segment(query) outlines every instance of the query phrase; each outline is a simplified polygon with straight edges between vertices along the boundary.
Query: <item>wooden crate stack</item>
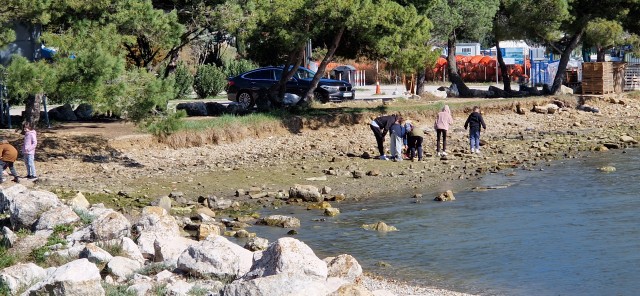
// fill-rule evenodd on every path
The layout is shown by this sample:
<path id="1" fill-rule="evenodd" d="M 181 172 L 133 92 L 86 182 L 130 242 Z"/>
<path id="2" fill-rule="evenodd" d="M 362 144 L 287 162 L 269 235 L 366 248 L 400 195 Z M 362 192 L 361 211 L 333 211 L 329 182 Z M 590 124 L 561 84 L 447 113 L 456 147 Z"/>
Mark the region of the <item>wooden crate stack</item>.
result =
<path id="1" fill-rule="evenodd" d="M 613 66 L 611 62 L 594 62 L 590 63 L 583 63 L 582 92 L 582 94 L 600 95 L 609 94 L 614 92 L 613 70 Z"/>
<path id="2" fill-rule="evenodd" d="M 634 65 L 628 65 L 626 69 L 625 68 L 624 79 L 624 91 L 633 91 L 640 90 L 640 67 L 639 63 Z"/>

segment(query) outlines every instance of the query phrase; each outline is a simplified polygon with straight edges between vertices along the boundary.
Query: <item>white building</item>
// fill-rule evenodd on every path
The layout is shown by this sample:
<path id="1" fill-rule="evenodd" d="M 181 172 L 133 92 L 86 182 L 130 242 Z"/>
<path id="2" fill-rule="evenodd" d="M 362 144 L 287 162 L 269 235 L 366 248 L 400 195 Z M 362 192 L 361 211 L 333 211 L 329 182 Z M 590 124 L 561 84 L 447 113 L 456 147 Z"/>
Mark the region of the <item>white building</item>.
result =
<path id="1" fill-rule="evenodd" d="M 481 55 L 480 43 L 457 43 L 456 46 L 456 55 L 461 55 L 470 56 Z"/>

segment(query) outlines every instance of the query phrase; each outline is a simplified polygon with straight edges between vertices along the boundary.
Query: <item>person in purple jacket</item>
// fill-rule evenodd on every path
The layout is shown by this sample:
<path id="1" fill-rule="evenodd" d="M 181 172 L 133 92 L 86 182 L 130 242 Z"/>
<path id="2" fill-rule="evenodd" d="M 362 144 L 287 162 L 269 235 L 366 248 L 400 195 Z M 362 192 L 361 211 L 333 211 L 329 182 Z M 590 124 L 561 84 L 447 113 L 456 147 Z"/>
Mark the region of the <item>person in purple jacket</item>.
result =
<path id="1" fill-rule="evenodd" d="M 453 120 L 450 109 L 448 105 L 444 105 L 441 111 L 437 115 L 436 120 L 434 124 L 434 128 L 436 131 L 437 136 L 436 147 L 436 156 L 446 156 L 447 154 L 446 150 L 447 146 L 447 132 L 449 128 L 453 123 Z M 440 150 L 440 140 L 442 136 L 442 150 Z"/>
<path id="2" fill-rule="evenodd" d="M 37 145 L 37 139 L 36 132 L 33 127 L 31 123 L 27 122 L 24 125 L 24 130 L 25 134 L 24 138 L 23 151 L 24 162 L 26 166 L 27 172 L 27 179 L 36 179 L 36 170 L 34 161 L 35 153 L 35 149 Z"/>

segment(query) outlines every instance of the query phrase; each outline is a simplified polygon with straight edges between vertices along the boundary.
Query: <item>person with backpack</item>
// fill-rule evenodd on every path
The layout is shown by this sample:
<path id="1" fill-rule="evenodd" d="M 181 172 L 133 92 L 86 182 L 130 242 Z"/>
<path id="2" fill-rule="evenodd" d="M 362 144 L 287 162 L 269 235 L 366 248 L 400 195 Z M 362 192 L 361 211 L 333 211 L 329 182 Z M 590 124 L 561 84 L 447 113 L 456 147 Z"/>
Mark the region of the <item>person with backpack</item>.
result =
<path id="1" fill-rule="evenodd" d="M 407 139 L 408 152 L 409 156 L 409 160 L 414 161 L 417 152 L 418 161 L 422 161 L 423 153 L 422 142 L 423 144 L 423 135 L 425 132 L 423 129 L 419 128 L 411 122 L 407 124 L 411 127 L 408 128 Z"/>

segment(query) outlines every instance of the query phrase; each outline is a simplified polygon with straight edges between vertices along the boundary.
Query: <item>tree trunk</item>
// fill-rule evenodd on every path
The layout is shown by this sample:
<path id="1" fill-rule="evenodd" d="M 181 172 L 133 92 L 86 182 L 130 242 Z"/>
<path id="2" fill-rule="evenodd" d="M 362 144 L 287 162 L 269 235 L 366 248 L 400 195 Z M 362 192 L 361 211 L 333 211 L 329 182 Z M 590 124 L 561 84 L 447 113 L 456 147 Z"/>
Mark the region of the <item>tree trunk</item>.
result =
<path id="1" fill-rule="evenodd" d="M 456 85 L 460 97 L 472 97 L 470 90 L 462 80 L 457 71 L 457 65 L 455 53 L 456 47 L 456 40 L 455 35 L 449 37 L 448 42 L 448 57 L 447 57 L 450 82 Z"/>
<path id="2" fill-rule="evenodd" d="M 246 46 L 245 41 L 242 34 L 240 30 L 237 30 L 236 33 L 236 40 L 235 38 L 236 44 L 237 54 L 241 57 L 245 57 L 246 53 Z"/>
<path id="3" fill-rule="evenodd" d="M 164 78 L 166 79 L 170 75 L 176 71 L 179 55 L 179 49 L 171 51 L 170 59 L 165 69 L 164 74 Z"/>
<path id="4" fill-rule="evenodd" d="M 603 47 L 597 47 L 597 58 L 596 62 L 605 62 L 606 49 Z"/>
<path id="5" fill-rule="evenodd" d="M 500 40 L 499 40 L 496 35 L 496 46 L 497 60 L 499 64 L 502 76 L 503 82 L 504 88 L 503 86 L 504 91 L 509 93 L 512 91 L 511 88 L 511 82 L 510 78 L 508 74 L 507 68 L 503 58 L 499 44 Z"/>
<path id="6" fill-rule="evenodd" d="M 420 96 L 424 93 L 424 87 L 426 76 L 426 69 L 421 69 L 421 71 L 418 71 L 416 77 L 417 75 L 416 90 L 416 94 Z"/>
<path id="7" fill-rule="evenodd" d="M 551 94 L 560 94 L 561 88 L 565 78 L 566 68 L 570 59 L 570 56 L 572 52 L 577 46 L 584 32 L 584 28 L 572 36 L 569 43 L 562 52 L 558 67 L 551 90 Z"/>
<path id="8" fill-rule="evenodd" d="M 300 66 L 302 62 L 302 58 L 304 54 L 304 50 L 306 46 L 306 42 L 298 46 L 298 48 L 290 53 L 289 58 L 286 64 L 284 65 L 281 78 L 280 78 L 279 82 L 273 85 L 267 90 L 261 90 L 267 92 L 261 95 L 269 99 L 272 105 L 276 107 L 280 107 L 284 98 L 286 91 L 286 84 L 291 78 L 295 73 Z M 277 96 L 274 96 L 274 93 L 277 93 Z"/>
<path id="9" fill-rule="evenodd" d="M 43 93 L 39 93 L 34 96 L 30 94 L 25 103 L 25 110 L 24 114 L 23 123 L 29 122 L 32 126 L 37 126 L 39 119 L 41 106 L 44 94 Z"/>
<path id="10" fill-rule="evenodd" d="M 336 35 L 335 35 L 330 48 L 320 64 L 317 71 L 312 80 L 309 89 L 305 95 L 298 103 L 299 104 L 305 103 L 302 101 L 311 101 L 313 98 L 313 94 L 315 91 L 320 80 L 323 76 L 327 66 L 332 59 L 339 45 L 344 32 L 346 28 L 345 26 L 342 26 Z"/>

